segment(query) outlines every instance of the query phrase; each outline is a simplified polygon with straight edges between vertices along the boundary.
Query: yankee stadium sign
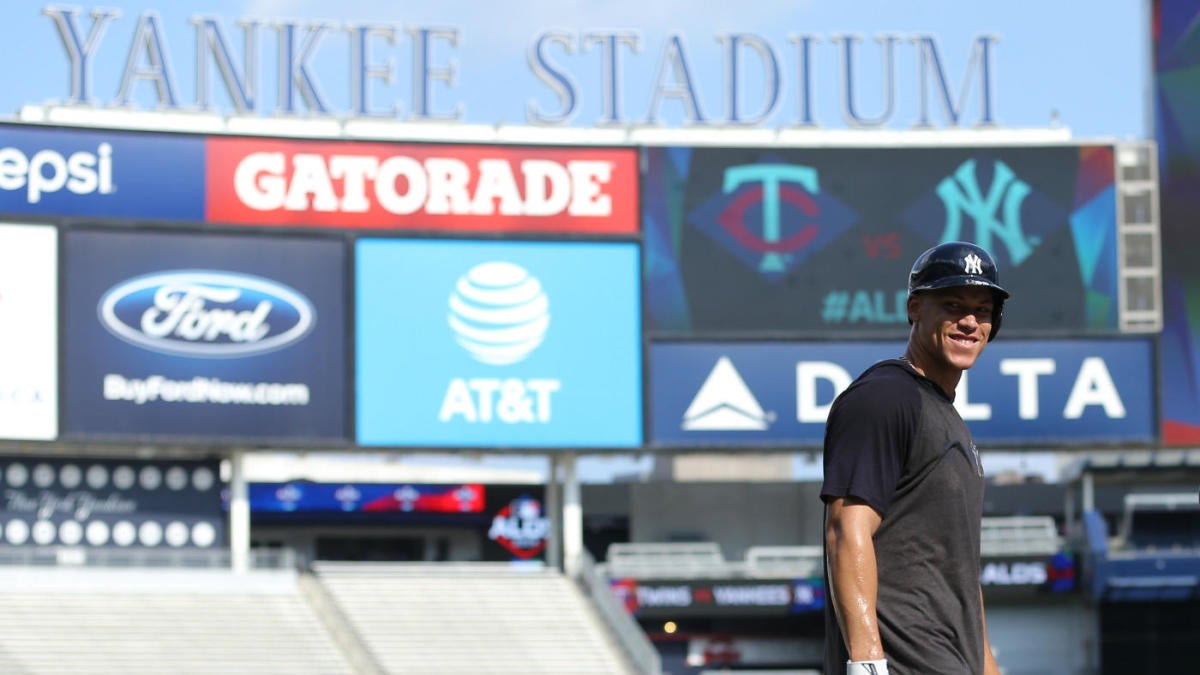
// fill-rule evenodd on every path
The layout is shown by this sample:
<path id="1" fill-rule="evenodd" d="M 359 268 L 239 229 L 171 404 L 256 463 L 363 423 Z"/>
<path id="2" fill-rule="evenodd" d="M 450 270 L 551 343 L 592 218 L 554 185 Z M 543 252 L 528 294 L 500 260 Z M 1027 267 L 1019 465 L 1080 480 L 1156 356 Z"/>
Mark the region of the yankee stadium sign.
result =
<path id="1" fill-rule="evenodd" d="M 64 76 L 58 100 L 68 105 L 266 115 L 288 115 L 569 125 L 690 124 L 875 127 L 987 126 L 997 124 L 994 83 L 997 35 L 975 34 L 950 47 L 930 33 L 847 34 L 731 32 L 689 36 L 676 27 L 652 36 L 632 29 L 534 30 L 525 43 L 494 46 L 496 26 L 469 35 L 487 46 L 472 51 L 467 27 L 443 24 L 344 22 L 252 16 L 230 19 L 198 14 L 182 21 L 174 10 L 169 20 L 153 10 L 84 9 L 49 5 L 42 8 L 44 36 L 57 35 L 62 47 L 46 54 Z M 481 98 L 471 85 L 482 91 L 502 80 L 506 87 Z M 523 60 L 525 72 L 495 73 Z"/>

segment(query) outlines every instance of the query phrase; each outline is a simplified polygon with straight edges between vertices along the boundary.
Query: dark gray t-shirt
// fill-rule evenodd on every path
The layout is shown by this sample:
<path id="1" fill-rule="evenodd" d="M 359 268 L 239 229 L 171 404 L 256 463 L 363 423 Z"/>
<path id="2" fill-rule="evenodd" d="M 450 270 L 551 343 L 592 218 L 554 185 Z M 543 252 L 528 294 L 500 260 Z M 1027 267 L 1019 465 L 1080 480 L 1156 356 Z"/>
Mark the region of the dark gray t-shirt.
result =
<path id="1" fill-rule="evenodd" d="M 868 368 L 834 403 L 827 422 L 824 449 L 824 480 L 821 493 L 824 503 L 839 497 L 855 497 L 871 505 L 883 518 L 874 538 L 878 573 L 877 617 L 884 651 L 893 675 L 983 673 L 983 636 L 980 590 L 980 531 L 984 484 L 982 466 L 970 433 L 949 399 L 939 387 L 900 360 L 888 360 Z M 826 673 L 842 673 L 848 656 L 832 606 L 827 573 L 825 621 L 826 636 L 825 665 Z"/>

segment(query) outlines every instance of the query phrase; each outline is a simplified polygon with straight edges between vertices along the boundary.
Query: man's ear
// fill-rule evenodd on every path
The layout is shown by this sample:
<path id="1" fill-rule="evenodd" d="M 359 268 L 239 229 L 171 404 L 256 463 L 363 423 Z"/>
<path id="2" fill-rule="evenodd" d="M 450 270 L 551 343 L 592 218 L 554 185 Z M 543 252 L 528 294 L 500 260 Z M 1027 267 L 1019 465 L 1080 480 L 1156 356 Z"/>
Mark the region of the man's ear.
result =
<path id="1" fill-rule="evenodd" d="M 907 297 L 906 306 L 909 324 L 914 323 L 919 315 L 920 307 L 922 300 L 920 294 L 911 294 Z"/>

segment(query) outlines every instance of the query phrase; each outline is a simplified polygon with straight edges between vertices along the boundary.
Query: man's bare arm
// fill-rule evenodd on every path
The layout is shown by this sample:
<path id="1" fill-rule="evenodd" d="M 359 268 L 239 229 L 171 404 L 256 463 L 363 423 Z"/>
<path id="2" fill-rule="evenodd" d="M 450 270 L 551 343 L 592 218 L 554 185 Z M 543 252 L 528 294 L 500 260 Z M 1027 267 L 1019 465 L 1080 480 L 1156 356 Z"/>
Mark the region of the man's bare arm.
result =
<path id="1" fill-rule="evenodd" d="M 987 632 L 986 617 L 983 604 L 983 593 L 981 586 L 980 591 L 980 596 L 981 618 L 983 633 L 984 655 L 985 659 L 984 668 L 984 675 L 1000 675 L 1000 671 L 997 663 L 991 650 Z"/>
<path id="2" fill-rule="evenodd" d="M 870 506 L 860 500 L 852 498 L 838 498 L 828 503 L 825 528 L 826 545 L 829 559 L 827 572 L 832 596 L 831 600 L 851 661 L 865 661 L 885 658 L 879 633 L 876 610 L 878 578 L 873 536 L 881 522 L 881 516 Z"/>

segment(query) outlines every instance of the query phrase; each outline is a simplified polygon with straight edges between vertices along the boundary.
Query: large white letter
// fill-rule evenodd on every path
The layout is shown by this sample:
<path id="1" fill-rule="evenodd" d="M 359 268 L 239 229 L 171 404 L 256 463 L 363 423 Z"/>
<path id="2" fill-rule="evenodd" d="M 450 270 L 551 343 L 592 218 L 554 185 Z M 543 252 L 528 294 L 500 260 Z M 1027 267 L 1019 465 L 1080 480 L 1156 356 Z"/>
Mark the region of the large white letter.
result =
<path id="1" fill-rule="evenodd" d="M 460 160 L 448 158 L 428 158 L 424 163 L 428 176 L 428 199 L 425 210 L 430 214 L 467 214 L 471 212 L 471 204 L 467 188 L 471 177 L 470 169 Z"/>
<path id="2" fill-rule="evenodd" d="M 244 158 L 237 166 L 234 176 L 234 184 L 235 192 L 242 203 L 251 208 L 262 211 L 276 210 L 284 205 L 286 185 L 283 175 L 285 170 L 285 157 L 283 153 L 254 153 Z"/>
<path id="3" fill-rule="evenodd" d="M 384 161 L 379 168 L 375 181 L 375 190 L 377 198 L 385 210 L 398 215 L 407 215 L 417 212 L 424 205 L 428 192 L 428 183 L 424 169 L 416 160 L 405 156 L 393 156 Z M 402 177 L 405 179 L 407 190 L 401 195 L 397 190 L 397 180 Z"/>
<path id="4" fill-rule="evenodd" d="M 1098 357 L 1087 357 L 1083 362 L 1063 412 L 1064 419 L 1079 419 L 1087 405 L 1099 405 L 1103 407 L 1106 415 L 1114 420 L 1126 417 L 1126 410 L 1104 361 Z"/>
<path id="5" fill-rule="evenodd" d="M 990 404 L 984 403 L 973 404 L 969 400 L 968 372 L 963 372 L 956 390 L 954 405 L 964 421 L 977 421 L 990 420 L 992 416 L 992 409 Z"/>
<path id="6" fill-rule="evenodd" d="M 567 167 L 572 179 L 572 199 L 567 212 L 574 216 L 609 216 L 612 210 L 611 196 L 603 193 L 601 187 L 611 180 L 612 166 L 611 162 L 578 160 L 569 162 Z"/>
<path id="7" fill-rule="evenodd" d="M 521 161 L 521 170 L 525 177 L 525 214 L 533 216 L 547 216 L 559 213 L 565 208 L 571 197 L 570 176 L 560 163 L 549 160 L 533 159 Z"/>
<path id="8" fill-rule="evenodd" d="M 495 211 L 495 200 L 499 198 L 499 214 L 509 216 L 522 215 L 522 204 L 519 192 L 508 161 L 501 159 L 485 159 L 478 162 L 479 176 L 472 205 L 473 213 L 479 215 L 492 215 Z"/>
<path id="9" fill-rule="evenodd" d="M 833 400 L 851 384 L 853 379 L 845 369 L 835 363 L 827 362 L 799 362 L 797 366 L 797 419 L 802 423 L 822 423 L 827 419 Z M 825 405 L 817 405 L 817 379 L 828 380 L 833 386 L 833 395 Z"/>
<path id="10" fill-rule="evenodd" d="M 314 211 L 332 212 L 337 210 L 338 200 L 328 173 L 325 160 L 320 154 L 299 153 L 294 156 L 292 161 L 294 170 L 291 184 L 289 188 L 284 208 L 293 211 L 303 211 L 309 207 L 309 195 L 312 194 L 311 207 Z"/>
<path id="11" fill-rule="evenodd" d="M 1017 359 L 1002 359 L 1000 363 L 1000 372 L 1005 375 L 1016 375 L 1018 379 L 1018 413 L 1020 418 L 1027 420 L 1037 419 L 1039 415 L 1039 393 L 1037 379 L 1038 375 L 1049 375 L 1055 373 L 1055 363 L 1053 359 L 1046 358 L 1028 359 Z"/>

